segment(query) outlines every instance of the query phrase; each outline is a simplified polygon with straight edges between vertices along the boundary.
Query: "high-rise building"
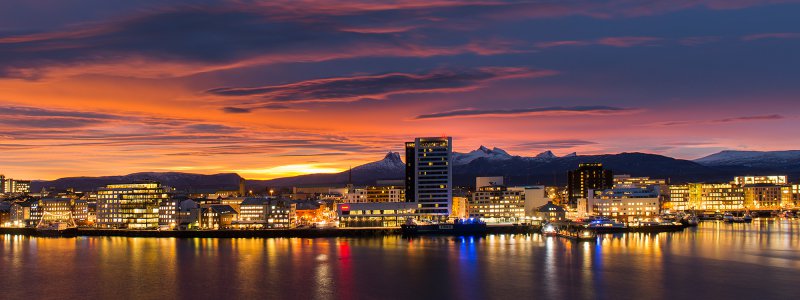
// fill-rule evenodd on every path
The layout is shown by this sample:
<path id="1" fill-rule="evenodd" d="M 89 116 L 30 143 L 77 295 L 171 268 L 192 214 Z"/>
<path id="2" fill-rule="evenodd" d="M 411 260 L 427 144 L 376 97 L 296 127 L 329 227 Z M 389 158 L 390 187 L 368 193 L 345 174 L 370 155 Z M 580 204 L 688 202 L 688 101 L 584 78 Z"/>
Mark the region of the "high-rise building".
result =
<path id="1" fill-rule="evenodd" d="M 568 185 L 567 189 L 568 193 L 568 203 L 571 207 L 575 208 L 577 204 L 577 199 L 587 198 L 588 190 L 605 190 L 613 187 L 613 175 L 611 170 L 604 169 L 602 163 L 580 163 L 578 169 L 568 172 Z"/>
<path id="2" fill-rule="evenodd" d="M 166 200 L 170 200 L 169 188 L 164 186 L 157 182 L 144 182 L 142 183 L 112 184 L 100 189 L 98 193 L 97 216 L 97 226 L 101 228 L 155 229 L 159 227 L 159 204 Z"/>
<path id="3" fill-rule="evenodd" d="M 443 220 L 448 218 L 451 213 L 452 205 L 452 166 L 451 162 L 452 152 L 452 137 L 428 137 L 426 138 L 416 138 L 414 142 L 406 142 L 406 202 L 417 202 L 417 216 L 423 219 L 434 219 Z"/>

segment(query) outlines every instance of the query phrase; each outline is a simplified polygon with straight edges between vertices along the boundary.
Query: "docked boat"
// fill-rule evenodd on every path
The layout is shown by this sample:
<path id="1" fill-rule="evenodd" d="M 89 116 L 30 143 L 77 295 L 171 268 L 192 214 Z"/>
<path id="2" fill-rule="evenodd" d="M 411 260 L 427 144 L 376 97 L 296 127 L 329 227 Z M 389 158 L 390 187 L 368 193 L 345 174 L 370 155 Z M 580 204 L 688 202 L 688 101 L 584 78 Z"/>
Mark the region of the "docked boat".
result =
<path id="1" fill-rule="evenodd" d="M 401 230 L 403 235 L 485 235 L 487 231 L 486 223 L 476 219 L 457 220 L 452 223 L 420 223 L 410 219 L 405 224 L 401 225 Z"/>
<path id="2" fill-rule="evenodd" d="M 752 217 L 750 216 L 751 215 L 746 213 L 742 216 L 734 216 L 729 219 L 725 219 L 725 222 L 730 223 L 751 223 L 752 221 Z"/>
<path id="3" fill-rule="evenodd" d="M 725 222 L 732 223 L 734 218 L 733 214 L 729 213 L 731 212 L 727 212 L 723 214 L 723 221 Z"/>
<path id="4" fill-rule="evenodd" d="M 45 211 L 36 227 L 37 236 L 50 237 L 72 237 L 77 236 L 77 227 L 70 213 L 61 213 L 63 214 L 52 213 Z"/>
<path id="5" fill-rule="evenodd" d="M 547 223 L 542 226 L 542 234 L 545 236 L 556 236 L 558 235 L 557 228 L 551 223 Z"/>
<path id="6" fill-rule="evenodd" d="M 681 218 L 680 223 L 684 225 L 684 226 L 693 227 L 697 227 L 699 223 L 699 219 L 694 215 L 690 214 L 686 214 Z"/>
<path id="7" fill-rule="evenodd" d="M 669 232 L 678 231 L 682 230 L 687 227 L 679 222 L 637 222 L 629 224 L 629 231 L 634 232 Z"/>
<path id="8" fill-rule="evenodd" d="M 557 235 L 562 237 L 579 241 L 596 241 L 597 233 L 593 230 L 586 228 L 575 228 L 568 227 L 558 230 Z"/>
<path id="9" fill-rule="evenodd" d="M 608 233 L 627 232 L 627 226 L 623 223 L 604 217 L 596 217 L 588 221 L 587 228 L 597 233 Z"/>
<path id="10" fill-rule="evenodd" d="M 73 237 L 77 235 L 77 227 L 73 225 L 66 222 L 47 222 L 49 223 L 41 224 L 35 228 L 38 236 L 47 237 Z"/>

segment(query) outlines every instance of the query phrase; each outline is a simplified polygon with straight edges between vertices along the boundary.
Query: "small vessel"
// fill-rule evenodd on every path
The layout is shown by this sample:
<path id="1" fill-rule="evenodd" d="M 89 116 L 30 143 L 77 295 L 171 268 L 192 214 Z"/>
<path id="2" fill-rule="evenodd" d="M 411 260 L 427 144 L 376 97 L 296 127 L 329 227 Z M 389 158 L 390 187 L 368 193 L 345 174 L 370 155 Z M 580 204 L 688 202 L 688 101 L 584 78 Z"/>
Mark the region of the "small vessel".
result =
<path id="1" fill-rule="evenodd" d="M 38 225 L 36 228 L 37 234 L 38 236 L 51 237 L 73 237 L 77 235 L 77 228 L 74 224 L 70 224 L 67 222 L 46 222 L 48 223 Z"/>
<path id="2" fill-rule="evenodd" d="M 687 214 L 681 218 L 680 223 L 686 226 L 690 227 L 694 227 L 698 226 L 699 222 L 699 220 L 695 215 L 691 214 Z"/>
<path id="3" fill-rule="evenodd" d="M 726 222 L 733 222 L 734 216 L 729 212 L 727 212 L 723 214 L 723 221 Z"/>
<path id="4" fill-rule="evenodd" d="M 629 230 L 632 232 L 667 232 L 678 231 L 682 230 L 687 226 L 682 224 L 679 222 L 637 222 L 629 224 Z"/>
<path id="5" fill-rule="evenodd" d="M 545 236 L 557 236 L 558 234 L 555 226 L 551 223 L 546 223 L 548 224 L 543 225 L 542 230 L 542 234 Z"/>
<path id="6" fill-rule="evenodd" d="M 558 236 L 579 241 L 596 241 L 597 237 L 597 233 L 593 230 L 586 228 L 582 226 L 578 226 L 573 224 L 569 224 L 558 228 L 557 233 Z"/>
<path id="7" fill-rule="evenodd" d="M 752 217 L 749 213 L 745 213 L 741 216 L 733 216 L 731 213 L 731 217 L 724 220 L 727 223 L 751 223 L 752 221 Z"/>
<path id="8" fill-rule="evenodd" d="M 604 217 L 594 217 L 588 222 L 587 228 L 593 230 L 597 233 L 606 233 L 627 232 L 627 226 L 623 223 Z"/>
<path id="9" fill-rule="evenodd" d="M 452 223 L 421 223 L 409 218 L 405 224 L 401 225 L 401 230 L 403 235 L 469 235 L 486 235 L 486 223 L 478 219 L 473 218 L 456 220 Z"/>
<path id="10" fill-rule="evenodd" d="M 64 213 L 58 214 L 45 211 L 36 227 L 37 236 L 50 237 L 72 237 L 77 236 L 77 227 L 70 213 Z"/>

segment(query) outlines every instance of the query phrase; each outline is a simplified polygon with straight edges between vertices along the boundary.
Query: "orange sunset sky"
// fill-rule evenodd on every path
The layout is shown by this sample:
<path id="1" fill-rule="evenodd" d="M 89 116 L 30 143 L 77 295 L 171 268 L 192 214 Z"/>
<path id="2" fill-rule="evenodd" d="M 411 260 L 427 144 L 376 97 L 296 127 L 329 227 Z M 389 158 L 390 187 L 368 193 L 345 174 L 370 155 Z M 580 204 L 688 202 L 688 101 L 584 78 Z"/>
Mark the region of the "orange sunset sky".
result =
<path id="1" fill-rule="evenodd" d="M 661 1 L 469 2 L 447 1 L 75 1 L 8 1 L 0 3 L 0 173 L 19 179 L 54 179 L 59 177 L 117 175 L 143 171 L 175 171 L 201 173 L 237 172 L 245 178 L 264 179 L 316 172 L 335 172 L 382 158 L 387 151 L 401 151 L 404 142 L 418 136 L 454 136 L 454 151 L 466 152 L 483 145 L 502 148 L 515 155 L 531 156 L 541 152 L 593 154 L 641 151 L 691 160 L 723 150 L 797 150 L 800 83 L 800 23 L 796 19 L 800 6 L 792 1 L 677 1 L 667 8 Z"/>

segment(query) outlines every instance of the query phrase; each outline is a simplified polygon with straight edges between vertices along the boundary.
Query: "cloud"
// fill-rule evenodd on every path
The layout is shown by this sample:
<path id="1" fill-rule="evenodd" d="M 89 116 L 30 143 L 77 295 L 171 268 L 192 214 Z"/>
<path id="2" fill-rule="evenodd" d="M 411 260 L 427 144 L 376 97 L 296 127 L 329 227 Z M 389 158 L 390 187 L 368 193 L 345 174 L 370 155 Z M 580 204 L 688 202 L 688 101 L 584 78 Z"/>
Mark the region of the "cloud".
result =
<path id="1" fill-rule="evenodd" d="M 576 106 L 572 107 L 551 107 L 533 108 L 511 109 L 465 109 L 426 114 L 416 116 L 415 119 L 436 119 L 447 118 L 470 117 L 489 117 L 512 116 L 552 115 L 584 115 L 588 114 L 597 115 L 605 115 L 614 114 L 631 113 L 639 111 L 638 109 L 613 107 L 607 106 Z"/>
<path id="2" fill-rule="evenodd" d="M 541 48 L 563 47 L 568 46 L 606 46 L 622 48 L 641 46 L 652 46 L 663 39 L 658 37 L 640 36 L 622 36 L 618 37 L 605 37 L 596 39 L 580 40 L 563 40 L 539 42 L 535 44 L 536 47 Z"/>
<path id="3" fill-rule="evenodd" d="M 357 57 L 423 57 L 469 53 L 484 55 L 520 52 L 510 43 L 489 42 L 479 39 L 453 39 L 446 42 L 412 30 L 436 24 L 448 24 L 438 14 L 449 14 L 449 10 L 469 8 L 475 6 L 455 3 L 404 5 L 327 5 L 323 3 L 249 3 L 241 2 L 215 5 L 178 6 L 140 12 L 111 21 L 90 23 L 60 31 L 0 36 L 0 77 L 13 77 L 35 79 L 52 74 L 68 75 L 97 73 L 156 78 L 187 75 L 264 64 L 295 62 L 314 62 Z"/>
<path id="4" fill-rule="evenodd" d="M 507 78 L 545 76 L 552 75 L 556 73 L 548 70 L 534 70 L 523 68 L 499 67 L 488 67 L 484 68 L 455 70 L 436 70 L 418 74 L 406 73 L 395 73 L 316 79 L 281 85 L 253 87 L 229 87 L 213 89 L 206 91 L 212 95 L 235 97 L 245 96 L 249 99 L 254 96 L 262 97 L 266 102 L 351 102 L 366 98 L 375 99 L 384 99 L 391 95 L 417 93 L 467 91 L 477 89 L 488 81 Z"/>
<path id="5" fill-rule="evenodd" d="M 529 148 L 540 149 L 563 149 L 577 147 L 581 146 L 594 145 L 599 144 L 596 142 L 583 140 L 573 139 L 566 139 L 564 140 L 548 140 L 536 141 L 519 144 L 518 143 L 517 147 Z"/>
<path id="6" fill-rule="evenodd" d="M 134 12 L 111 20 L 92 20 L 71 26 L 58 26 L 59 31 L 0 35 L 0 77 L 38 79 L 47 76 L 86 74 L 108 74 L 157 78 L 187 75 L 266 64 L 300 62 L 314 62 L 357 57 L 424 57 L 462 54 L 491 55 L 531 51 L 517 42 L 501 42 L 476 35 L 463 36 L 462 31 L 474 31 L 499 21 L 577 16 L 597 18 L 628 17 L 701 7 L 712 9 L 728 9 L 767 4 L 775 1 L 736 1 L 736 6 L 720 2 L 694 0 L 668 5 L 658 1 L 582 1 L 558 2 L 496 1 L 470 2 L 446 1 L 393 1 L 389 3 L 324 1 L 222 1 L 212 4 L 177 5 L 171 4 L 150 5 L 145 9 L 128 9 Z M 602 38 L 588 42 L 574 41 L 542 42 L 541 47 L 586 43 L 619 47 L 652 45 L 658 38 L 630 36 Z M 91 11 L 97 7 L 86 7 L 70 9 Z"/>
<path id="7" fill-rule="evenodd" d="M 245 113 L 249 113 L 253 110 L 249 108 L 231 107 L 223 107 L 221 110 L 226 113 L 237 114 Z"/>
<path id="8" fill-rule="evenodd" d="M 651 124 L 658 126 L 681 126 L 685 125 L 708 124 L 717 124 L 734 123 L 754 121 L 759 121 L 778 120 L 785 119 L 785 117 L 781 115 L 777 114 L 773 114 L 769 115 L 763 115 L 747 116 L 708 120 L 684 121 L 676 121 L 662 122 Z"/>
<path id="9" fill-rule="evenodd" d="M 753 41 L 767 39 L 800 39 L 800 33 L 794 32 L 783 32 L 781 33 L 764 33 L 748 35 L 742 37 L 741 39 L 744 41 Z"/>
<path id="10" fill-rule="evenodd" d="M 296 112 L 305 111 L 304 109 L 294 108 L 285 105 L 277 104 L 265 104 L 267 105 L 262 105 L 251 107 L 233 107 L 231 106 L 227 107 L 223 107 L 221 110 L 226 113 L 235 114 L 241 114 L 250 113 L 256 110 L 261 110 L 284 111 L 289 111 Z"/>

